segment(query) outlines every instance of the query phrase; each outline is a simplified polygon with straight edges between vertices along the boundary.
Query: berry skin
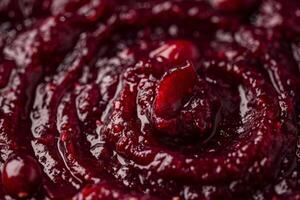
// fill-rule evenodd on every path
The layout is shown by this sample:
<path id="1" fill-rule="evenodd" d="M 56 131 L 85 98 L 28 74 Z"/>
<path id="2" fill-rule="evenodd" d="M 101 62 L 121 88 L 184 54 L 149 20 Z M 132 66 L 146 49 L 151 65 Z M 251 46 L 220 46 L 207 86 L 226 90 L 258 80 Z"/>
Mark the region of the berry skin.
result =
<path id="1" fill-rule="evenodd" d="M 195 70 L 192 64 L 188 62 L 185 66 L 172 70 L 163 77 L 158 86 L 157 93 L 154 104 L 154 113 L 158 116 L 165 118 L 172 117 L 175 115 L 180 108 L 184 97 L 191 93 L 197 81 L 197 75 Z"/>
<path id="2" fill-rule="evenodd" d="M 41 170 L 39 165 L 35 159 L 30 156 L 21 154 L 12 154 L 6 161 L 3 168 L 2 175 L 2 182 L 5 189 L 10 195 L 16 198 L 26 198 L 34 194 L 38 189 L 41 183 Z"/>
<path id="3" fill-rule="evenodd" d="M 150 53 L 150 58 L 153 58 L 166 60 L 171 63 L 178 64 L 182 63 L 181 64 L 187 60 L 196 61 L 199 57 L 199 52 L 197 47 L 191 42 L 184 40 L 173 40 L 167 42 Z"/>
<path id="4" fill-rule="evenodd" d="M 239 12 L 244 10 L 248 8 L 248 9 L 252 7 L 252 6 L 256 4 L 257 0 L 210 0 L 211 3 L 213 7 L 219 10 L 226 12 Z"/>

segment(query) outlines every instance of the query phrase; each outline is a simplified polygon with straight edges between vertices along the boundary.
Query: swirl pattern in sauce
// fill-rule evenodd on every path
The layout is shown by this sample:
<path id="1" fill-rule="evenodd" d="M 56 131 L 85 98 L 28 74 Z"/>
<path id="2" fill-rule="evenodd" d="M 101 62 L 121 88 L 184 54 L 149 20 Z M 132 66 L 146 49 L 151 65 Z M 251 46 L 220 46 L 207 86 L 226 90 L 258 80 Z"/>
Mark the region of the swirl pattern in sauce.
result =
<path id="1" fill-rule="evenodd" d="M 113 0 L 29 0 L 2 0 L 0 4 L 0 161 L 2 170 L 0 192 L 1 199 L 23 198 L 40 199 L 174 199 L 300 199 L 299 159 L 300 143 L 298 139 L 300 90 L 300 2 L 296 0 L 196 0 L 190 1 L 176 0 L 172 1 L 156 0 L 151 1 Z"/>

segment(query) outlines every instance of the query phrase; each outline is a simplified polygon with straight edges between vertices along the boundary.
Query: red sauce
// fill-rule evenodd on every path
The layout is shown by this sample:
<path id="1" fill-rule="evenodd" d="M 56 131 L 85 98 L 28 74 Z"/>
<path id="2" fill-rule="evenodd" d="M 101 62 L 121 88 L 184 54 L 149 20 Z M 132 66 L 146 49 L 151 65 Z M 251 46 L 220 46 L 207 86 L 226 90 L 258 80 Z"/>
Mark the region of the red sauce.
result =
<path id="1" fill-rule="evenodd" d="M 1 177 L 0 199 L 22 198 L 39 199 L 187 199 L 264 199 L 269 200 L 300 199 L 300 152 L 300 141 L 298 134 L 300 117 L 300 0 L 195 0 L 191 1 L 177 0 L 172 1 L 156 0 L 149 1 L 117 0 L 15 0 L 1 0 L 0 5 L 0 156 Z"/>

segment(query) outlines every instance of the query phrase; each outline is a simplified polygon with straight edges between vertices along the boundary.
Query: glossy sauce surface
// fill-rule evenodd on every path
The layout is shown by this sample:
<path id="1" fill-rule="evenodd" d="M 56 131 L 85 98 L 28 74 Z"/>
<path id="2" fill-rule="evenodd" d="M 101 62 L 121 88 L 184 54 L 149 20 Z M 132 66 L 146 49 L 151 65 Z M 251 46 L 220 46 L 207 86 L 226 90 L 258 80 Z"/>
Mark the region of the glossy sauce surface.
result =
<path id="1" fill-rule="evenodd" d="M 0 199 L 24 198 L 31 199 L 142 199 L 187 199 L 260 199 L 265 200 L 300 199 L 300 140 L 298 136 L 300 115 L 300 2 L 296 0 L 176 0 L 172 1 L 156 0 L 149 1 L 119 0 L 15 0 L 1 0 L 0 5 L 0 160 L 1 173 Z"/>

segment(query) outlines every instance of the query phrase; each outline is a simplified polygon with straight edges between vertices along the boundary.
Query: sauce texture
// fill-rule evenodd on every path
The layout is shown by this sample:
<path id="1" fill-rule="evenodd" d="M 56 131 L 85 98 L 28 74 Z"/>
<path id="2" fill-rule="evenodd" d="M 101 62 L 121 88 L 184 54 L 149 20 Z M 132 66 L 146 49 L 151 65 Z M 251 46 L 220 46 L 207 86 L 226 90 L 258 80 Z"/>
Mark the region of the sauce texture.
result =
<path id="1" fill-rule="evenodd" d="M 294 0 L 138 0 L 0 0 L 0 166 L 1 170 L 0 199 L 71 199 L 75 200 L 92 199 L 150 200 L 154 199 L 187 200 L 249 199 L 258 200 L 289 200 L 300 199 L 300 140 L 298 135 L 300 123 L 300 0 Z"/>

